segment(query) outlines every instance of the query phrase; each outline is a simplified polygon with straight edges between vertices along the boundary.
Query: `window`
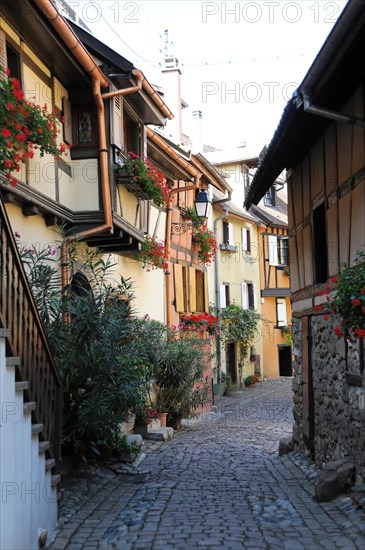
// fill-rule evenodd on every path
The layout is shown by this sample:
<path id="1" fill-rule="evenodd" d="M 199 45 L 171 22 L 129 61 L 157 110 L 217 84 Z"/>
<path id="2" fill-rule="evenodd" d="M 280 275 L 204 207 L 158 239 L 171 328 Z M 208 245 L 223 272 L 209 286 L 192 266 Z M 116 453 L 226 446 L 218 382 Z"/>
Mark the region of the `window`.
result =
<path id="1" fill-rule="evenodd" d="M 230 287 L 229 283 L 224 283 L 220 285 L 220 308 L 224 308 L 228 306 L 230 303 Z"/>
<path id="2" fill-rule="evenodd" d="M 326 230 L 326 213 L 325 204 L 323 203 L 313 211 L 313 247 L 315 270 L 315 283 L 325 283 L 328 277 L 327 237 Z"/>
<path id="3" fill-rule="evenodd" d="M 244 252 L 251 253 L 251 243 L 250 230 L 247 228 L 242 228 L 242 249 Z"/>
<path id="4" fill-rule="evenodd" d="M 91 106 L 79 107 L 74 107 L 72 112 L 73 122 L 73 145 L 77 147 L 90 147 L 97 146 L 97 124 L 94 106 L 90 105 Z"/>
<path id="5" fill-rule="evenodd" d="M 282 237 L 277 235 L 273 235 L 269 234 L 268 237 L 268 252 L 269 264 L 277 266 L 281 265 L 285 266 L 289 265 L 289 242 L 287 237 Z"/>
<path id="6" fill-rule="evenodd" d="M 289 239 L 287 238 L 278 238 L 278 256 L 279 264 L 284 266 L 288 266 L 289 264 Z"/>
<path id="7" fill-rule="evenodd" d="M 233 226 L 232 224 L 225 221 L 223 221 L 222 224 L 222 228 L 223 232 L 222 237 L 222 243 L 225 244 L 229 244 L 233 245 Z"/>
<path id="8" fill-rule="evenodd" d="M 252 309 L 257 309 L 257 303 L 256 292 L 257 288 L 256 285 L 251 282 L 242 282 L 241 285 L 242 303 L 242 307 L 245 309 L 254 308 Z"/>
<path id="9" fill-rule="evenodd" d="M 175 307 L 177 312 L 181 313 L 190 311 L 191 312 L 209 312 L 209 306 L 208 283 L 207 272 L 190 267 L 183 266 L 179 264 L 174 264 L 174 277 L 175 299 Z"/>
<path id="10" fill-rule="evenodd" d="M 21 81 L 20 58 L 19 53 L 8 44 L 7 43 L 6 48 L 7 67 L 10 69 L 11 73 L 10 72 L 11 77 L 15 77 L 16 78 L 21 82 Z"/>
<path id="11" fill-rule="evenodd" d="M 286 303 L 286 299 L 284 298 L 278 298 L 277 297 L 276 302 L 277 325 L 279 327 L 287 326 L 287 320 Z"/>
<path id="12" fill-rule="evenodd" d="M 267 191 L 264 196 L 264 204 L 268 206 L 275 206 L 275 186 L 271 186 Z"/>

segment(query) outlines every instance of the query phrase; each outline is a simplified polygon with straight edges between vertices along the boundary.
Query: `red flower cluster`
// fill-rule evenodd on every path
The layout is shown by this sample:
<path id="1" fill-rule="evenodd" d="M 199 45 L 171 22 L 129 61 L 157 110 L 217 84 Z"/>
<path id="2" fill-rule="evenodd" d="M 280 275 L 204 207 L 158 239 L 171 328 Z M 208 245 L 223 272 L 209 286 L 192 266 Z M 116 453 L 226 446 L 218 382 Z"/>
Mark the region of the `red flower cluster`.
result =
<path id="1" fill-rule="evenodd" d="M 213 230 L 208 230 L 206 224 L 204 224 L 203 227 L 193 231 L 193 237 L 195 241 L 199 247 L 198 254 L 198 258 L 201 263 L 206 265 L 210 265 L 215 259 L 215 255 L 217 250 L 217 243 L 214 234 Z"/>
<path id="2" fill-rule="evenodd" d="M 165 206 L 169 200 L 170 196 L 170 191 L 163 173 L 158 170 L 148 159 L 142 160 L 134 152 L 129 152 L 128 157 L 125 162 L 125 167 L 129 175 L 135 183 L 140 185 L 147 193 L 157 206 Z"/>
<path id="3" fill-rule="evenodd" d="M 138 259 L 143 263 L 143 268 L 147 268 L 147 272 L 156 269 L 161 269 L 166 270 L 168 266 L 167 259 L 168 259 L 168 255 L 166 246 L 164 242 L 159 240 L 155 237 L 151 237 L 147 236 L 144 242 L 138 255 Z"/>
<path id="4" fill-rule="evenodd" d="M 220 322 L 218 318 L 206 313 L 201 314 L 181 315 L 181 322 L 179 327 L 183 330 L 206 330 L 209 334 L 214 335 L 219 334 L 220 328 Z"/>
<path id="5" fill-rule="evenodd" d="M 47 105 L 41 107 L 24 99 L 24 93 L 21 89 L 19 81 L 15 78 L 10 78 L 10 69 L 6 69 L 6 77 L 0 79 L 1 94 L 0 99 L 0 126 L 1 130 L 0 137 L 0 170 L 6 173 L 6 177 L 13 185 L 17 185 L 17 180 L 11 173 L 20 170 L 21 163 L 34 157 L 34 150 L 39 148 L 41 156 L 47 153 L 57 156 L 63 153 L 66 149 L 64 144 L 57 145 L 57 137 L 60 132 L 55 115 L 47 112 Z"/>
<path id="6" fill-rule="evenodd" d="M 356 259 L 355 266 L 350 268 L 345 267 L 338 276 L 331 277 L 330 283 L 337 284 L 337 291 L 332 301 L 329 295 L 331 288 L 329 284 L 325 285 L 324 290 L 320 290 L 317 294 L 320 296 L 326 296 L 327 306 L 330 310 L 332 314 L 337 314 L 341 319 L 341 323 L 333 328 L 337 338 L 348 337 L 351 330 L 358 339 L 365 339 L 365 291 L 364 287 L 365 273 L 365 253 L 358 253 Z M 316 305 L 314 310 L 319 311 L 324 309 L 326 305 Z M 329 320 L 329 315 L 327 311 L 324 317 L 325 321 Z"/>

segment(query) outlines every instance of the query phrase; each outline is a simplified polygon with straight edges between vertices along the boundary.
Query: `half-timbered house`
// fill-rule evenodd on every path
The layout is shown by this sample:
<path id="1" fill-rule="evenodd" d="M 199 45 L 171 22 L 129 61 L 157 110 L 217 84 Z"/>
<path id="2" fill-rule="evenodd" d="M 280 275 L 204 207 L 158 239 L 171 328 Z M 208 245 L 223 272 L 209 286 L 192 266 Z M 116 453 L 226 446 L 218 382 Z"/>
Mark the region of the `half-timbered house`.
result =
<path id="1" fill-rule="evenodd" d="M 365 45 L 365 13 L 361 2 L 350 0 L 307 74 L 285 109 L 278 127 L 255 176 L 246 201 L 246 206 L 257 204 L 283 170 L 287 168 L 289 220 L 290 278 L 293 313 L 292 333 L 294 344 L 294 441 L 297 446 L 313 455 L 320 466 L 330 460 L 350 456 L 354 460 L 358 476 L 363 477 L 365 472 L 364 421 L 365 382 L 363 365 L 364 341 L 361 337 L 350 340 L 337 337 L 332 328 L 342 320 L 326 309 L 326 294 L 336 292 L 336 277 L 344 264 L 355 268 L 356 253 L 365 249 L 365 215 L 364 78 L 361 61 Z"/>

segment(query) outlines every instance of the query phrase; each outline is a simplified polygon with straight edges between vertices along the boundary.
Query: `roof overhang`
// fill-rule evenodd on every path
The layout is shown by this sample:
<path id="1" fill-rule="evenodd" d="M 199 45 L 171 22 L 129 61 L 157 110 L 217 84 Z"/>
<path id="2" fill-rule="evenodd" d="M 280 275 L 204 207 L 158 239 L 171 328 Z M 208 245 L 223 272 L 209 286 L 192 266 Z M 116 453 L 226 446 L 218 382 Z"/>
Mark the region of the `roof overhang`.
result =
<path id="1" fill-rule="evenodd" d="M 75 90 L 90 90 L 91 81 L 89 76 L 57 33 L 46 18 L 33 2 L 29 0 L 13 1 L 15 0 L 2 0 L 1 5 L 1 14 L 5 19 L 31 48 L 37 56 L 58 80 L 70 91 Z"/>
<path id="2" fill-rule="evenodd" d="M 294 169 L 302 160 L 331 123 L 331 119 L 312 114 L 304 110 L 304 97 L 309 98 L 312 104 L 339 112 L 360 83 L 365 81 L 363 54 L 365 50 L 365 11 L 361 0 L 350 0 L 341 16 L 292 99 L 288 102 L 276 131 L 254 177 L 245 202 L 246 209 L 258 202 L 284 169 Z"/>

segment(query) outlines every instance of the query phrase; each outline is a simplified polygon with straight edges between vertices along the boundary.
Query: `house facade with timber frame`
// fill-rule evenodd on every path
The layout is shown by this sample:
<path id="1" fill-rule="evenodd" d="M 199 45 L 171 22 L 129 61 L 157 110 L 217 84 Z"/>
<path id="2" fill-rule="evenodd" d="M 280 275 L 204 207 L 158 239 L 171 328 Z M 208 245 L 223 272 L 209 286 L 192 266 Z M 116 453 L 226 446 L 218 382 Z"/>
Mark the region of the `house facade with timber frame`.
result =
<path id="1" fill-rule="evenodd" d="M 353 341 L 336 337 L 333 328 L 340 320 L 330 311 L 326 312 L 326 288 L 336 292 L 336 277 L 344 262 L 349 268 L 354 267 L 357 252 L 365 250 L 365 145 L 364 138 L 365 84 L 360 62 L 365 45 L 365 14 L 361 3 L 350 0 L 303 81 L 286 107 L 279 125 L 256 174 L 246 200 L 246 206 L 257 204 L 283 169 L 287 168 L 289 220 L 290 275 L 293 315 L 292 327 L 294 362 L 294 426 L 293 433 L 295 445 L 313 456 L 319 466 L 331 460 L 352 456 L 358 478 L 365 479 L 364 422 L 365 377 L 364 370 L 364 340 L 356 337 Z"/>

